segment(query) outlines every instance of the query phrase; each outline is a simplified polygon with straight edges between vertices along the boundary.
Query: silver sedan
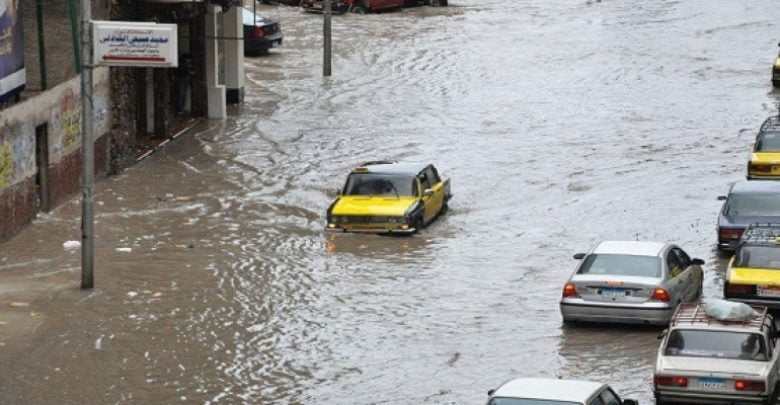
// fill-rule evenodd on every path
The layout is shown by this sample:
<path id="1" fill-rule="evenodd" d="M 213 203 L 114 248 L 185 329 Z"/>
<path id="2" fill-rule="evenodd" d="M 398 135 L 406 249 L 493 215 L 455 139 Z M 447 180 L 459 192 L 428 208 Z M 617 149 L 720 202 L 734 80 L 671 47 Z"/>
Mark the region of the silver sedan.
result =
<path id="1" fill-rule="evenodd" d="M 692 259 L 679 247 L 669 244 L 633 241 L 603 241 L 589 253 L 575 254 L 575 259 L 581 260 L 574 273 L 564 286 L 560 307 L 564 321 L 654 324 L 667 324 L 679 304 L 697 300 L 701 297 L 703 281 L 702 259 Z"/>

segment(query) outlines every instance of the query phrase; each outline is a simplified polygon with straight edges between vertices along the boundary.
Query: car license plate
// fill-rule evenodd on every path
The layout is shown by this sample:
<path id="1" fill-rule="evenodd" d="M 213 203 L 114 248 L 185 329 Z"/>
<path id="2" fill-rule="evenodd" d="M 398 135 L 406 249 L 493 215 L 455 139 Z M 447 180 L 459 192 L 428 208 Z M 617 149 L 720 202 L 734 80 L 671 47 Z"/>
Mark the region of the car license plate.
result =
<path id="1" fill-rule="evenodd" d="M 718 378 L 698 378 L 698 387 L 702 389 L 711 390 L 722 390 L 726 388 L 725 380 Z"/>
<path id="2" fill-rule="evenodd" d="M 764 286 L 761 286 L 757 287 L 757 294 L 762 297 L 765 297 L 780 298 L 780 287 Z"/>
<path id="3" fill-rule="evenodd" d="M 626 295 L 626 290 L 621 288 L 604 288 L 606 289 L 602 289 L 602 296 L 605 298 L 616 298 L 625 297 Z"/>

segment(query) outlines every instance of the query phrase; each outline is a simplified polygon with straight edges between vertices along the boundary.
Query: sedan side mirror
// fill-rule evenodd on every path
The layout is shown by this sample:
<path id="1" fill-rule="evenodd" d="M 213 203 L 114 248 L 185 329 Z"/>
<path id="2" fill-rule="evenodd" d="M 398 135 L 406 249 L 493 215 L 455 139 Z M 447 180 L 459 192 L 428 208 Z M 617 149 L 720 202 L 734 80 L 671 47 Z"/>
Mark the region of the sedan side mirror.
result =
<path id="1" fill-rule="evenodd" d="M 424 189 L 423 196 L 426 197 L 431 197 L 434 193 L 435 192 L 431 189 L 426 189 L 425 191 Z"/>
<path id="2" fill-rule="evenodd" d="M 492 389 L 487 392 L 488 394 L 488 396 L 492 396 L 495 392 L 495 391 L 496 390 Z"/>
<path id="3" fill-rule="evenodd" d="M 720 195 L 722 196 L 718 196 L 717 199 L 719 201 L 725 201 L 727 200 L 727 196 L 726 196 Z"/>
<path id="4" fill-rule="evenodd" d="M 581 260 L 585 258 L 586 256 L 586 254 L 584 253 L 578 253 L 574 255 L 573 258 L 577 260 Z"/>
<path id="5" fill-rule="evenodd" d="M 622 401 L 623 405 L 637 405 L 640 403 L 636 400 L 630 399 L 626 399 Z"/>
<path id="6" fill-rule="evenodd" d="M 657 339 L 661 340 L 662 339 L 667 335 L 668 331 L 668 329 L 664 329 L 657 335 Z"/>
<path id="7" fill-rule="evenodd" d="M 691 262 L 693 265 L 697 265 L 700 266 L 705 264 L 705 261 L 701 259 L 697 258 L 693 258 Z"/>

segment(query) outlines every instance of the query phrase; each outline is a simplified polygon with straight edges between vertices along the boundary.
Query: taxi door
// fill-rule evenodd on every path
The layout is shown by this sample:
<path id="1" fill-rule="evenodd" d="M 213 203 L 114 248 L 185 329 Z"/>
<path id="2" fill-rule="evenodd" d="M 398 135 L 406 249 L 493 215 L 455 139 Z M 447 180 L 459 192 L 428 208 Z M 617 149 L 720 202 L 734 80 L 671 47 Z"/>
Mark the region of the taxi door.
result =
<path id="1" fill-rule="evenodd" d="M 421 173 L 420 178 L 423 194 L 422 199 L 424 206 L 424 215 L 426 223 L 435 217 L 440 211 L 444 202 L 444 192 L 445 194 L 444 184 L 439 177 L 435 169 L 431 165 Z"/>

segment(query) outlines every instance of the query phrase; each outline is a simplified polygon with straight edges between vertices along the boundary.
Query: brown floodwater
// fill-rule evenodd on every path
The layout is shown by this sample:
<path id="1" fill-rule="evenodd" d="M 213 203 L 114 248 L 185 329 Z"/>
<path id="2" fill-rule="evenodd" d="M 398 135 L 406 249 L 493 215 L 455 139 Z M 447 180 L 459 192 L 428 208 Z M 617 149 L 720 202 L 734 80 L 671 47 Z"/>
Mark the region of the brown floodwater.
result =
<path id="1" fill-rule="evenodd" d="M 261 13 L 282 20 L 285 43 L 266 57 L 247 59 L 246 103 L 224 121 L 212 121 L 126 172 L 100 182 L 97 198 L 96 290 L 78 291 L 79 253 L 62 248 L 63 242 L 79 238 L 79 205 L 75 200 L 44 216 L 0 250 L 0 403 L 187 403 L 482 404 L 488 390 L 517 375 L 584 378 L 607 382 L 626 397 L 652 403 L 651 383 L 658 329 L 629 327 L 563 327 L 557 304 L 562 285 L 575 265 L 570 256 L 606 239 L 671 241 L 706 261 L 705 296 L 719 296 L 725 264 L 714 249 L 717 197 L 744 174 L 749 148 L 761 120 L 777 111 L 780 92 L 771 90 L 770 68 L 777 51 L 779 11 L 775 1 L 726 2 L 692 1 L 452 0 L 450 8 L 419 8 L 377 15 L 347 15 L 334 18 L 334 77 L 321 79 L 320 18 L 289 7 L 260 7 Z M 434 162 L 452 182 L 454 195 L 449 212 L 417 236 L 405 238 L 323 233 L 324 213 L 351 167 L 377 158 Z"/>

